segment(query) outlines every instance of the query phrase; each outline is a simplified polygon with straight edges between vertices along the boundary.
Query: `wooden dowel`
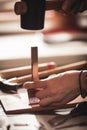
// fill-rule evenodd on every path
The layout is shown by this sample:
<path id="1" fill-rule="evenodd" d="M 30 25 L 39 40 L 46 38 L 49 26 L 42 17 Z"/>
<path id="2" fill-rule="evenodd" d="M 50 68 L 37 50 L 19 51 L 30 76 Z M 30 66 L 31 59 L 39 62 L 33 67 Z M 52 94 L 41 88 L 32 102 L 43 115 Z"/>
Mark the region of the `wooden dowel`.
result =
<path id="1" fill-rule="evenodd" d="M 25 75 L 31 74 L 31 66 L 25 66 L 21 67 L 18 67 L 10 69 L 1 70 L 0 72 L 0 76 L 5 79 L 7 79 L 12 78 L 17 76 L 17 77 Z M 52 69 L 56 67 L 57 66 L 55 62 L 49 62 L 47 63 L 43 63 L 38 65 L 38 71 L 42 71 Z"/>
<path id="2" fill-rule="evenodd" d="M 31 58 L 32 64 L 31 62 L 32 70 L 32 80 L 34 81 L 38 81 L 39 80 L 38 71 L 38 47 L 31 47 Z"/>
<path id="3" fill-rule="evenodd" d="M 32 80 L 35 81 L 39 81 L 38 68 L 38 48 L 36 45 L 35 47 L 31 47 L 31 61 L 32 71 L 31 75 L 32 73 Z M 35 104 L 39 102 L 39 100 L 40 99 L 36 98 L 36 92 L 38 92 L 34 89 L 29 89 L 31 90 L 28 90 L 29 101 L 29 105 Z"/>
<path id="4" fill-rule="evenodd" d="M 87 69 L 87 61 L 82 61 L 78 62 L 66 65 L 54 68 L 54 69 L 44 71 L 37 73 L 39 74 L 39 78 L 44 78 L 49 76 L 53 74 L 57 74 L 62 72 L 70 70 L 74 70 Z M 18 77 L 14 79 L 11 81 L 9 82 L 14 82 L 18 83 L 22 82 L 31 81 L 32 77 L 32 75 L 26 75 L 24 76 Z"/>

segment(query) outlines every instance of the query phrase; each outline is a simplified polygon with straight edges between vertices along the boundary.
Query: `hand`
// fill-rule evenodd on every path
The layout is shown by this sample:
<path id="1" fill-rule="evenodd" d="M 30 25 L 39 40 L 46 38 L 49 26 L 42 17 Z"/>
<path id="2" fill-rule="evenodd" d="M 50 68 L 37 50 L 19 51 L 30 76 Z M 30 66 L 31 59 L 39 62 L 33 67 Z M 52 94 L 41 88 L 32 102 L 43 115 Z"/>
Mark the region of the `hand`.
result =
<path id="1" fill-rule="evenodd" d="M 61 12 L 69 15 L 70 14 L 75 14 L 85 11 L 87 8 L 87 0 L 63 0 L 61 10 Z"/>
<path id="2" fill-rule="evenodd" d="M 79 84 L 78 77 L 80 76 L 78 76 L 80 72 L 78 71 L 69 71 L 62 73 L 58 74 L 55 76 L 50 77 L 46 79 L 35 82 L 28 82 L 24 83 L 23 87 L 27 89 L 36 89 L 40 88 L 40 89 L 36 94 L 36 98 L 37 96 L 40 100 L 40 104 L 41 106 L 52 105 L 54 103 L 60 104 L 64 104 L 69 102 L 76 98 L 79 94 L 80 93 L 79 90 Z"/>

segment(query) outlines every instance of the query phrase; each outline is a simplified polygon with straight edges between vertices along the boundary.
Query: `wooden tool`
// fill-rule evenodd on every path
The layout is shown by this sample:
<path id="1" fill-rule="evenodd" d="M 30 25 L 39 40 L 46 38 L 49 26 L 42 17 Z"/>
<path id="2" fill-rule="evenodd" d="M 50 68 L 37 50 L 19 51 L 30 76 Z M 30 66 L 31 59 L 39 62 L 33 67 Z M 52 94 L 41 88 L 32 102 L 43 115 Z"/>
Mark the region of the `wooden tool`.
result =
<path id="1" fill-rule="evenodd" d="M 20 87 L 21 89 L 23 84 L 21 83 L 16 83 L 18 84 L 12 83 L 5 83 L 2 81 L 0 81 L 0 89 L 2 92 L 12 94 L 17 93 L 17 91 Z"/>
<path id="2" fill-rule="evenodd" d="M 70 63 L 72 64 L 65 65 L 58 67 L 55 68 L 50 70 L 43 71 L 38 73 L 40 79 L 43 78 L 45 78 L 53 74 L 57 74 L 62 72 L 70 70 L 74 70 L 87 69 L 87 61 L 79 61 L 81 62 Z M 31 80 L 32 76 L 33 75 L 24 75 L 26 76 L 22 76 L 14 79 L 9 82 L 21 83 L 19 82 L 25 82 Z"/>
<path id="3" fill-rule="evenodd" d="M 39 80 L 38 69 L 38 48 L 36 47 L 31 47 L 31 59 L 32 73 L 32 80 L 36 82 L 37 81 Z M 31 89 L 29 90 L 28 91 L 29 101 L 29 105 L 37 104 L 39 101 L 38 97 L 37 99 L 35 95 L 37 90 Z"/>
<path id="4" fill-rule="evenodd" d="M 17 76 L 17 77 L 26 75 L 31 74 L 31 65 L 27 66 L 19 67 L 14 68 L 1 70 L 0 73 L 1 78 L 7 79 L 12 78 Z M 48 62 L 44 63 L 38 64 L 38 70 L 39 72 L 42 71 L 55 68 L 57 66 L 55 62 Z"/>
<path id="5" fill-rule="evenodd" d="M 38 30 L 43 29 L 44 25 L 45 10 L 60 10 L 61 5 L 64 0 L 21 0 L 20 2 L 16 2 L 14 9 L 16 14 L 18 15 L 19 13 L 21 16 L 21 26 L 23 29 Z"/>
<path id="6" fill-rule="evenodd" d="M 14 76 L 21 76 L 22 74 L 22 76 L 30 73 L 31 75 L 31 66 L 25 66 L 23 67 L 18 67 L 10 69 L 8 69 L 0 71 L 0 76 L 1 74 L 0 81 L 0 90 L 6 93 L 17 93 L 17 90 L 22 87 L 22 83 L 23 85 L 22 81 L 21 83 L 11 83 L 11 81 L 15 79 Z M 49 62 L 47 63 L 43 63 L 38 65 L 38 70 L 41 71 L 51 69 L 56 67 L 56 63 L 54 62 Z M 11 79 L 8 79 L 9 78 Z"/>
<path id="7" fill-rule="evenodd" d="M 34 81 L 38 81 L 39 80 L 38 69 L 38 48 L 36 47 L 31 47 L 31 59 L 32 73 L 32 80 Z"/>

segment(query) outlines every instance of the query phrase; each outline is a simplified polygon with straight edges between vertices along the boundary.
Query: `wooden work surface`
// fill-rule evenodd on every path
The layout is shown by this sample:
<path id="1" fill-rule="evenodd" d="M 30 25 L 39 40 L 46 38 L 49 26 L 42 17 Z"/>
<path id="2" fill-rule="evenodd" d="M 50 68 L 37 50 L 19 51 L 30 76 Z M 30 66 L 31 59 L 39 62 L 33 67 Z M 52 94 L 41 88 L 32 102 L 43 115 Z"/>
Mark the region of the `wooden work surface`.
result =
<path id="1" fill-rule="evenodd" d="M 40 107 L 38 104 L 34 105 L 30 106 L 32 105 L 29 105 L 29 101 L 27 91 L 24 89 L 20 89 L 18 93 L 19 94 L 12 94 L 2 95 L 0 99 L 1 99 L 1 103 L 4 110 L 6 114 L 13 114 L 28 113 L 35 113 L 40 112 L 40 113 L 44 111 L 50 111 L 63 108 L 68 108 L 73 107 L 78 103 L 83 101 L 87 101 L 87 98 L 83 99 L 79 96 L 80 97 L 78 97 L 74 100 L 68 104 L 64 105 L 66 104 L 59 106 L 61 105 L 57 105 L 52 107 Z"/>
<path id="2" fill-rule="evenodd" d="M 4 108 L 6 113 L 5 114 L 1 105 L 0 110 L 0 120 L 4 119 L 7 123 L 11 125 L 11 130 L 39 130 L 41 128 L 45 128 L 47 130 L 56 130 L 60 128 L 58 127 L 65 127 L 70 125 L 69 130 L 76 130 L 74 129 L 81 130 L 86 130 L 87 128 L 87 126 L 79 126 L 79 123 L 84 122 L 86 122 L 87 124 L 87 116 L 81 116 L 73 118 L 71 118 L 60 125 L 56 125 L 55 127 L 55 123 L 58 123 L 66 117 L 58 114 L 60 113 L 58 112 L 64 112 L 66 114 L 73 109 L 75 105 L 70 107 L 70 105 L 66 105 L 68 106 L 64 108 L 59 107 L 57 110 L 58 106 L 55 108 L 57 109 L 53 114 L 50 110 L 50 109 L 46 112 L 46 108 L 45 111 L 46 113 L 43 113 L 43 110 L 42 113 L 40 111 L 35 113 L 36 110 L 37 112 L 37 109 L 32 108 L 32 112 L 31 110 L 31 106 L 28 105 L 27 91 L 24 89 L 19 89 L 18 92 L 18 94 L 5 94 L 1 92 L 0 94 L 1 94 L 0 98 L 3 104 L 4 102 L 5 104 Z M 75 103 L 79 101 L 87 101 L 87 98 L 86 98 L 83 100 L 80 96 L 71 103 Z M 66 130 L 69 128 L 64 128 L 64 130 Z M 41 110 L 40 106 L 38 110 L 40 110 Z M 78 124 L 77 126 L 73 126 L 76 124 Z M 29 111 L 30 109 L 30 113 Z M 19 113 L 16 113 L 17 112 Z"/>
<path id="3" fill-rule="evenodd" d="M 71 114 L 71 110 L 76 108 L 77 105 L 82 102 L 87 101 L 87 98 L 83 99 L 80 96 L 76 98 L 76 99 L 71 102 L 67 104 L 51 106 L 52 107 L 40 107 L 39 104 L 33 105 L 29 105 L 29 102 L 27 90 L 23 88 L 19 89 L 18 88 L 17 94 L 8 94 L 2 93 L 0 94 L 1 108 L 2 109 L 1 112 L 4 113 L 4 120 L 10 124 L 12 128 L 10 129 L 13 130 L 22 130 L 22 128 L 25 130 L 41 130 L 39 129 L 46 130 L 56 130 L 69 128 L 69 130 L 71 129 L 71 130 L 76 128 L 77 129 L 85 130 L 87 129 L 87 112 L 85 112 L 86 114 L 82 114 L 80 115 L 76 113 L 79 111 L 76 111 L 74 118 Z M 1 114 L 0 117 L 1 119 L 1 124 L 5 124 L 3 123 L 3 114 Z M 85 68 L 86 66 L 86 62 L 82 62 L 80 63 L 85 63 Z M 87 110 L 87 104 L 84 108 Z M 82 108 L 82 113 L 84 113 L 84 110 Z M 70 112 L 70 116 L 69 114 Z M 68 115 L 68 119 L 67 117 Z M 76 65 L 75 66 L 76 68 Z"/>

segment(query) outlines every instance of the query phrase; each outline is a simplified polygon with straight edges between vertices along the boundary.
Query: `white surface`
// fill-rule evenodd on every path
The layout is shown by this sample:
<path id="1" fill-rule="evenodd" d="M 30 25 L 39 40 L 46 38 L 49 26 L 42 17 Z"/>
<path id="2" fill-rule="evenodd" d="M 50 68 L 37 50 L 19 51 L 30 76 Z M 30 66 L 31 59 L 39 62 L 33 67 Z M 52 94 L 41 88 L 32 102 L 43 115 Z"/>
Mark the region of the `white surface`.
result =
<path id="1" fill-rule="evenodd" d="M 41 34 L 37 33 L 36 34 L 28 35 L 23 35 L 1 36 L 0 39 L 0 69 L 8 68 L 13 67 L 19 66 L 28 65 L 31 63 L 31 46 L 38 46 L 38 50 L 39 62 L 46 62 L 53 61 L 57 63 L 58 65 L 65 64 L 82 60 L 86 60 L 87 58 L 87 42 L 78 41 L 66 42 L 67 43 L 48 44 L 43 41 L 43 36 Z"/>

